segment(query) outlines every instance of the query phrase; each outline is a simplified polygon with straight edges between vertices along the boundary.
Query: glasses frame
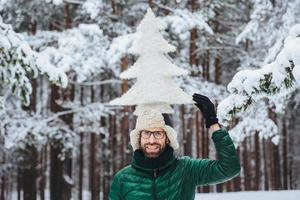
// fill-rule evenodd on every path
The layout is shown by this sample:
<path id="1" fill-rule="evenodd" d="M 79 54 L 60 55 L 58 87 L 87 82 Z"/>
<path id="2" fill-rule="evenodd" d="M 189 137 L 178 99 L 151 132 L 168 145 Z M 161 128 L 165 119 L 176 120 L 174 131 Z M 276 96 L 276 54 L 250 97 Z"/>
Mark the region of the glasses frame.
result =
<path id="1" fill-rule="evenodd" d="M 154 131 L 142 130 L 141 129 L 140 134 L 143 139 L 149 139 L 151 136 L 152 134 L 154 138 L 157 139 L 163 139 L 166 135 L 166 131 Z M 162 137 L 156 137 L 158 136 L 154 134 L 159 132 L 160 133 L 164 133 L 162 135 Z M 144 134 L 143 136 L 143 132 L 146 132 L 151 134 L 147 137 L 146 138 Z"/>

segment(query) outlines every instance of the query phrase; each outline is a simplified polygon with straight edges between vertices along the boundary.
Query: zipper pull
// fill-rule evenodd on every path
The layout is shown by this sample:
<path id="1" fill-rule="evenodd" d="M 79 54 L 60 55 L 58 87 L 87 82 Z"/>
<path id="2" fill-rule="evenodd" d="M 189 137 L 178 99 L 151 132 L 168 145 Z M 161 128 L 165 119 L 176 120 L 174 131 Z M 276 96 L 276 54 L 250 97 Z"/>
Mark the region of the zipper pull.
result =
<path id="1" fill-rule="evenodd" d="M 154 172 L 154 178 L 156 178 L 157 174 L 155 169 Z"/>

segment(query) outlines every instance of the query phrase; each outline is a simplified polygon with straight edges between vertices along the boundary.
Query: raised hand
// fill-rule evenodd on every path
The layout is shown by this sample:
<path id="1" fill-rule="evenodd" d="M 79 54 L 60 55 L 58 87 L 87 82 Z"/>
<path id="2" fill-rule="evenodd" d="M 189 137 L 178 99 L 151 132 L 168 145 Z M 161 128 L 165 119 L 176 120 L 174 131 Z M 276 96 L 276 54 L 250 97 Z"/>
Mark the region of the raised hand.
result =
<path id="1" fill-rule="evenodd" d="M 216 113 L 214 104 L 212 103 L 208 97 L 200 94 L 194 93 L 193 95 L 193 99 L 196 103 L 195 104 L 201 111 L 205 119 L 206 128 L 208 128 L 212 125 L 216 123 L 218 123 L 218 118 L 216 117 Z"/>

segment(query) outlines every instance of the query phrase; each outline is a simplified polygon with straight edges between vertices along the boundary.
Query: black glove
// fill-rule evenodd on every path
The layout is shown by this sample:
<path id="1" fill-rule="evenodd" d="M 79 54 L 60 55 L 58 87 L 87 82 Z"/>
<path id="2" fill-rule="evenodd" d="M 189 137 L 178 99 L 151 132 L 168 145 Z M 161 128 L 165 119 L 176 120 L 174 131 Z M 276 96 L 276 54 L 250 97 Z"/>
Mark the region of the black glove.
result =
<path id="1" fill-rule="evenodd" d="M 206 127 L 207 128 L 208 128 L 212 125 L 216 123 L 218 123 L 218 119 L 216 116 L 215 107 L 213 103 L 211 102 L 209 98 L 203 95 L 202 95 L 195 93 L 193 95 L 193 99 L 196 103 L 195 104 L 201 111 L 205 119 Z"/>

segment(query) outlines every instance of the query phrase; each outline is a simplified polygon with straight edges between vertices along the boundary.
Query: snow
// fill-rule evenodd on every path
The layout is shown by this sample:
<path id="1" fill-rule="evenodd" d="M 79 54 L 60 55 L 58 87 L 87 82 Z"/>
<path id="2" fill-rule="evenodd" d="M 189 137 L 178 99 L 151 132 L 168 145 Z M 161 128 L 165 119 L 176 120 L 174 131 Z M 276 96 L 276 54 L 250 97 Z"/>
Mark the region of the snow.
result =
<path id="1" fill-rule="evenodd" d="M 236 192 L 216 193 L 205 193 L 197 194 L 195 200 L 264 200 L 268 199 L 277 200 L 298 200 L 300 195 L 300 190 L 281 190 L 277 191 L 250 191 L 244 192 L 246 191 L 240 192 Z"/>
<path id="2" fill-rule="evenodd" d="M 229 133 L 236 146 L 240 145 L 244 140 L 245 137 L 255 134 L 257 131 L 259 134 L 259 138 L 260 140 L 264 138 L 265 139 L 270 138 L 273 143 L 277 145 L 279 141 L 279 133 L 277 125 L 268 116 L 268 111 L 267 106 L 266 106 L 264 101 L 258 101 L 255 105 L 248 110 L 243 113 L 244 116 L 235 127 L 230 130 L 229 129 Z"/>
<path id="3" fill-rule="evenodd" d="M 294 76 L 298 83 L 300 83 L 300 65 L 295 65 L 293 72 L 293 76 Z"/>
<path id="4" fill-rule="evenodd" d="M 299 71 L 298 67 L 300 61 L 300 37 L 298 37 L 299 23 L 291 28 L 290 34 L 285 39 L 283 47 L 276 58 L 273 62 L 265 65 L 258 69 L 252 70 L 248 69 L 237 72 L 227 87 L 227 88 L 231 95 L 221 102 L 220 102 L 218 110 L 218 116 L 222 123 L 227 123 L 226 121 L 231 119 L 229 113 L 234 113 L 246 110 L 255 102 L 263 98 L 265 98 L 290 88 L 295 88 L 294 80 L 290 76 L 290 75 L 286 70 L 287 66 L 291 70 L 295 78 L 299 78 Z M 286 80 L 291 82 L 290 86 L 286 86 Z M 294 68 L 293 64 L 297 66 Z"/>
<path id="5" fill-rule="evenodd" d="M 176 77 L 176 80 L 186 93 L 193 95 L 193 93 L 199 93 L 203 95 L 208 96 L 212 102 L 219 102 L 226 98 L 229 94 L 226 89 L 225 85 L 216 84 L 212 82 L 206 80 L 199 76 L 179 76 L 181 77 Z"/>
<path id="6" fill-rule="evenodd" d="M 300 37 L 300 24 L 294 26 L 290 29 L 289 34 L 290 36 L 294 38 L 299 37 Z"/>
<path id="7" fill-rule="evenodd" d="M 172 29 L 172 30 L 175 34 L 181 36 L 182 41 L 183 40 L 187 39 L 188 35 L 189 31 L 195 28 L 195 29 L 202 30 L 210 34 L 214 34 L 212 29 L 211 28 L 205 21 L 206 19 L 200 11 L 191 13 L 188 9 L 175 9 L 172 15 L 167 16 L 161 19 Z"/>
<path id="8" fill-rule="evenodd" d="M 5 23 L 0 22 L 0 46 L 2 50 L 1 63 L 3 63 L 1 70 L 0 68 L 1 80 L 1 84 L 3 83 L 7 89 L 9 89 L 13 94 L 22 99 L 23 103 L 29 105 L 29 95 L 31 94 L 32 90 L 30 79 L 31 78 L 37 77 L 38 74 L 45 74 L 52 81 L 58 85 L 67 86 L 67 80 L 66 76 L 64 72 L 60 72 L 53 70 L 45 70 L 43 64 L 39 65 L 38 58 L 38 53 L 32 49 L 28 43 L 25 39 L 24 35 L 14 32 L 11 25 L 3 24 Z"/>
<path id="9" fill-rule="evenodd" d="M 232 80 L 228 85 L 227 87 L 229 92 L 233 93 L 234 92 L 239 93 L 243 93 L 244 90 L 247 94 L 251 94 L 253 93 L 255 88 L 259 88 L 259 81 L 262 77 L 263 75 L 257 70 L 244 70 L 237 73 L 236 73 Z"/>
<path id="10" fill-rule="evenodd" d="M 63 0 L 45 0 L 46 3 L 52 3 L 57 6 L 63 3 Z"/>
<path id="11" fill-rule="evenodd" d="M 72 149 L 74 148 L 74 133 L 69 130 L 68 126 L 61 123 L 61 121 L 57 120 L 57 117 L 44 117 L 37 114 L 35 115 L 31 115 L 19 107 L 12 110 L 3 110 L 0 114 L 0 133 L 4 138 L 4 147 L 11 152 L 26 149 L 28 144 L 33 146 L 38 149 L 39 149 L 48 142 L 54 141 L 58 139 L 64 144 L 63 149 L 60 156 L 61 159 L 64 159 L 66 154 Z"/>
<path id="12" fill-rule="evenodd" d="M 293 37 L 291 36 L 287 38 L 285 42 L 285 52 L 288 57 L 288 60 L 292 60 L 296 66 L 300 64 L 300 36 L 295 38 L 291 38 Z"/>
<path id="13" fill-rule="evenodd" d="M 0 110 L 4 109 L 5 104 L 4 103 L 4 99 L 1 95 L 0 98 Z"/>
<path id="14" fill-rule="evenodd" d="M 36 62 L 39 67 L 41 74 L 52 74 L 49 78 L 50 82 L 51 81 L 61 80 L 63 88 L 64 87 L 66 87 L 68 83 L 68 79 L 66 75 L 65 74 L 69 69 L 69 65 L 71 58 L 63 57 L 62 56 L 55 48 L 51 47 L 47 47 L 46 49 L 39 53 L 38 57 Z M 61 61 L 63 62 L 58 62 Z M 52 64 L 55 63 L 57 64 Z"/>
<path id="15" fill-rule="evenodd" d="M 101 9 L 103 8 L 103 4 L 102 0 L 89 0 L 85 1 L 82 5 L 83 9 L 90 15 L 91 19 L 95 19 L 97 17 L 100 10 Z"/>
<path id="16" fill-rule="evenodd" d="M 231 115 L 232 108 L 240 108 L 245 104 L 247 103 L 248 99 L 248 97 L 235 94 L 232 94 L 220 102 L 217 108 L 217 116 L 220 121 L 223 121 L 223 124 L 226 125 L 227 123 L 226 119 L 228 119 L 232 117 L 232 113 Z"/>
<path id="17" fill-rule="evenodd" d="M 241 67 L 245 68 L 253 66 L 257 67 L 274 61 L 276 56 L 282 48 L 284 38 L 291 32 L 291 27 L 300 22 L 299 19 L 300 9 L 295 9 L 300 7 L 300 0 L 291 0 L 287 2 L 283 1 L 276 1 L 275 6 L 272 5 L 271 1 L 265 0 L 253 0 L 249 2 L 252 8 L 250 20 L 244 27 L 236 38 L 236 42 L 238 43 L 246 40 L 251 41 L 249 48 L 247 52 L 241 59 Z"/>
<path id="18" fill-rule="evenodd" d="M 258 40 L 261 38 L 257 38 L 256 32 L 257 34 L 258 30 L 262 29 L 262 23 L 267 21 L 270 23 L 272 23 L 268 18 L 273 9 L 273 7 L 271 1 L 267 0 L 252 0 L 253 6 L 253 11 L 251 14 L 249 23 L 245 26 L 244 30 L 237 36 L 236 41 L 237 44 L 242 41 L 244 41 L 247 39 L 253 40 L 252 41 Z"/>
<path id="19" fill-rule="evenodd" d="M 120 62 L 121 58 L 125 57 L 126 55 L 130 53 L 129 50 L 132 45 L 132 44 L 136 37 L 136 34 L 127 34 L 114 38 L 112 41 L 106 55 L 107 56 L 106 58 L 108 61 L 109 65 L 114 65 Z M 119 74 L 119 71 L 118 73 L 115 74 Z"/>
<path id="20" fill-rule="evenodd" d="M 57 76 L 58 72 L 69 72 L 69 77 L 70 81 L 75 81 L 80 83 L 88 80 L 101 73 L 105 67 L 108 67 L 106 63 L 106 55 L 109 44 L 108 38 L 103 33 L 97 24 L 79 24 L 79 26 L 62 32 L 58 32 L 38 31 L 36 35 L 32 36 L 28 36 L 28 40 L 30 40 L 33 47 L 39 50 L 38 61 L 41 71 L 53 72 L 53 77 Z M 55 43 L 59 46 L 48 46 L 49 42 Z M 61 77 L 61 79 L 66 81 L 67 77 Z M 64 82 L 64 85 L 68 83 Z M 105 59 L 98 59 L 103 58 Z"/>

